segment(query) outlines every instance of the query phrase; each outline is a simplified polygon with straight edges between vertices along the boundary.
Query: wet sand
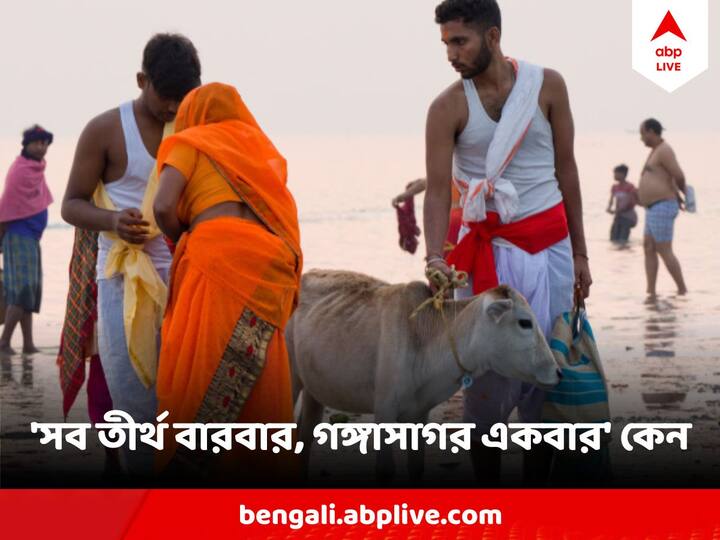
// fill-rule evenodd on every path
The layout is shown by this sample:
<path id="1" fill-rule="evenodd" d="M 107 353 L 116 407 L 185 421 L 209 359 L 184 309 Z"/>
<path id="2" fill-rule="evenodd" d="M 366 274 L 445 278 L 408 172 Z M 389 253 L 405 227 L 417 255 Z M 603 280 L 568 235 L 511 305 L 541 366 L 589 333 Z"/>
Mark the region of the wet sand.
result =
<path id="1" fill-rule="evenodd" d="M 637 183 L 637 175 L 646 153 L 634 134 L 623 136 L 580 136 L 576 147 L 583 188 L 588 243 L 594 282 L 587 310 L 599 345 L 609 385 L 614 438 L 610 445 L 615 485 L 720 485 L 720 289 L 716 286 L 720 268 L 720 187 L 705 157 L 720 146 L 720 135 L 687 135 L 670 139 L 689 180 L 699 195 L 699 214 L 681 215 L 676 226 L 676 247 L 691 293 L 678 297 L 666 271 L 661 267 L 657 302 L 646 304 L 641 238 L 644 215 L 625 249 L 614 248 L 607 239 L 612 217 L 604 212 L 611 185 L 611 168 L 623 161 L 630 165 L 630 180 Z M 422 253 L 410 256 L 397 248 L 395 215 L 388 202 L 409 180 L 422 175 L 422 139 L 404 137 L 327 139 L 290 137 L 278 141 L 291 166 L 290 184 L 300 208 L 306 268 L 335 268 L 361 271 L 394 282 L 422 278 Z M 58 204 L 51 209 L 51 224 L 42 241 L 45 275 L 43 308 L 35 323 L 36 340 L 42 352 L 30 358 L 17 356 L 0 360 L 0 481 L 6 486 L 29 474 L 50 483 L 58 478 L 101 482 L 105 454 L 93 435 L 88 438 L 88 450 L 84 452 L 71 448 L 60 453 L 39 443 L 28 427 L 31 421 L 54 422 L 62 420 L 61 399 L 55 360 L 64 310 L 72 231 L 60 225 Z M 665 447 L 653 452 L 627 452 L 620 447 L 619 432 L 628 422 L 693 422 L 688 451 L 682 452 Z M 311 479 L 318 485 L 373 483 L 374 455 L 361 456 L 353 451 L 328 452 L 316 447 L 311 459 Z M 433 451 L 428 454 L 426 474 L 430 481 L 447 485 L 469 485 L 472 474 L 468 455 Z M 70 158 L 71 141 L 60 142 L 50 155 L 51 188 L 59 201 Z M 503 481 L 510 486 L 520 482 L 521 451 L 515 447 L 504 455 Z M 431 421 L 461 421 L 460 395 L 432 410 Z M 68 421 L 87 422 L 85 395 L 82 390 Z M 10 145 L 0 146 L 1 163 L 10 163 Z M 397 484 L 405 482 L 404 464 L 399 460 Z M 13 344 L 17 350 L 21 345 L 18 329 Z M 335 411 L 325 411 L 327 420 Z M 77 471 L 87 471 L 80 480 Z"/>

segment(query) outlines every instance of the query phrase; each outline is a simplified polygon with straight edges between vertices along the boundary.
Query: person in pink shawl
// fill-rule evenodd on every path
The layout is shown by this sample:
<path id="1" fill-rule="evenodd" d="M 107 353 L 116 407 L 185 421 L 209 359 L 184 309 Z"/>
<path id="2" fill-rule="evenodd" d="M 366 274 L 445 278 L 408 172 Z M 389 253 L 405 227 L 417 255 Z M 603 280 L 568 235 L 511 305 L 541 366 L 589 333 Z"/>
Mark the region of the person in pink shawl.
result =
<path id="1" fill-rule="evenodd" d="M 9 169 L 0 203 L 0 234 L 3 256 L 3 284 L 6 301 L 5 327 L 0 340 L 0 354 L 16 354 L 11 347 L 11 339 L 16 326 L 20 323 L 24 341 L 23 354 L 30 354 L 38 352 L 32 337 L 32 314 L 39 312 L 42 293 L 42 273 L 40 240 L 48 222 L 48 208 L 53 201 L 44 173 L 46 164 L 44 157 L 53 139 L 53 135 L 36 124 L 24 132 L 21 152 Z"/>

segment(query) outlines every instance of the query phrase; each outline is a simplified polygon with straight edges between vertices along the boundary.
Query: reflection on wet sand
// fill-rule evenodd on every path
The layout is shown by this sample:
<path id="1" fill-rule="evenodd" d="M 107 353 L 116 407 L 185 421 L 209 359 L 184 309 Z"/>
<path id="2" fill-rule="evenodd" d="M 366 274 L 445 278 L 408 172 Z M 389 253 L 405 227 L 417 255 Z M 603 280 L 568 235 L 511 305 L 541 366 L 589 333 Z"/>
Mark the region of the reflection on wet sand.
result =
<path id="1" fill-rule="evenodd" d="M 645 323 L 644 341 L 646 353 L 646 357 L 675 357 L 674 340 L 677 336 L 677 317 L 675 304 L 670 300 L 655 299 L 652 303 L 646 303 L 646 310 L 648 313 Z"/>
<path id="2" fill-rule="evenodd" d="M 16 356 L 15 362 L 12 357 L 3 354 L 0 358 L 0 389 L 4 389 L 9 392 L 12 385 L 19 385 L 25 387 L 33 387 L 33 367 L 32 358 L 25 356 L 21 357 L 19 362 Z"/>
<path id="3" fill-rule="evenodd" d="M 648 411 L 671 409 L 678 409 L 685 400 L 689 389 L 686 383 L 688 366 L 683 366 L 682 361 L 676 361 L 675 342 L 678 328 L 677 321 L 676 304 L 671 300 L 656 299 L 651 302 L 645 302 L 647 317 L 645 321 L 644 346 L 646 358 L 657 358 L 658 360 L 647 365 L 648 371 L 641 373 L 642 386 L 641 390 L 642 400 Z"/>
<path id="4" fill-rule="evenodd" d="M 609 321 L 596 333 L 609 382 L 611 410 L 615 432 L 630 422 L 692 422 L 688 451 L 674 451 L 668 448 L 649 452 L 626 453 L 614 442 L 610 444 L 615 478 L 623 485 L 635 486 L 668 485 L 684 486 L 717 485 L 720 480 L 720 423 L 720 371 L 718 367 L 718 310 L 713 301 L 713 294 L 698 289 L 685 296 L 661 296 L 650 302 L 643 302 L 639 295 L 615 296 Z M 627 262 L 620 259 L 629 253 L 610 252 L 617 260 L 608 261 L 608 265 L 618 267 Z M 604 283 L 599 288 L 609 296 L 615 291 Z M 636 279 L 637 290 L 642 291 L 643 281 Z"/>
<path id="5" fill-rule="evenodd" d="M 13 381 L 12 370 L 12 366 L 10 358 L 6 356 L 2 356 L 0 359 L 0 389 L 4 388 L 5 385 L 10 383 Z"/>
<path id="6" fill-rule="evenodd" d="M 2 409 L 2 430 L 0 430 L 0 440 L 37 438 L 28 434 L 25 423 L 24 418 L 43 417 L 43 390 L 34 384 L 34 368 L 33 357 L 27 356 L 17 356 L 11 357 L 4 355 L 0 358 L 0 390 Z"/>

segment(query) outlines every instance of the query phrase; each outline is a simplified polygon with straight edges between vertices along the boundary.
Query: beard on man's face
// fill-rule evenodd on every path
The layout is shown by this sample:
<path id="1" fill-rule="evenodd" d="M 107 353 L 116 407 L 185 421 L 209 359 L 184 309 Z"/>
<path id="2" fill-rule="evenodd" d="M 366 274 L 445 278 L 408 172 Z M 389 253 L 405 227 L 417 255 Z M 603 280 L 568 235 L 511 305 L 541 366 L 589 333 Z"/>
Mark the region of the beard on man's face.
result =
<path id="1" fill-rule="evenodd" d="M 484 44 L 476 57 L 471 68 L 466 72 L 461 74 L 463 79 L 471 79 L 485 72 L 491 63 L 492 58 L 492 54 L 489 48 Z"/>

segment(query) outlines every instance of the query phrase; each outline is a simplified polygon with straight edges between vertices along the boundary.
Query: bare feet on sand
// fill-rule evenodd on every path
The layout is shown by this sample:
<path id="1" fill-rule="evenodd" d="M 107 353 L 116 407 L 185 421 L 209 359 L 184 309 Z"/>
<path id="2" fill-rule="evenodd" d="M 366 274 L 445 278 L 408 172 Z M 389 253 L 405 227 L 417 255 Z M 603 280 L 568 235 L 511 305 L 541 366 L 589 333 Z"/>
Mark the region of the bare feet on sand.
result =
<path id="1" fill-rule="evenodd" d="M 26 355 L 35 354 L 40 352 L 41 351 L 34 346 L 35 345 L 29 345 L 31 346 L 27 346 L 23 347 L 23 349 L 22 353 Z"/>

